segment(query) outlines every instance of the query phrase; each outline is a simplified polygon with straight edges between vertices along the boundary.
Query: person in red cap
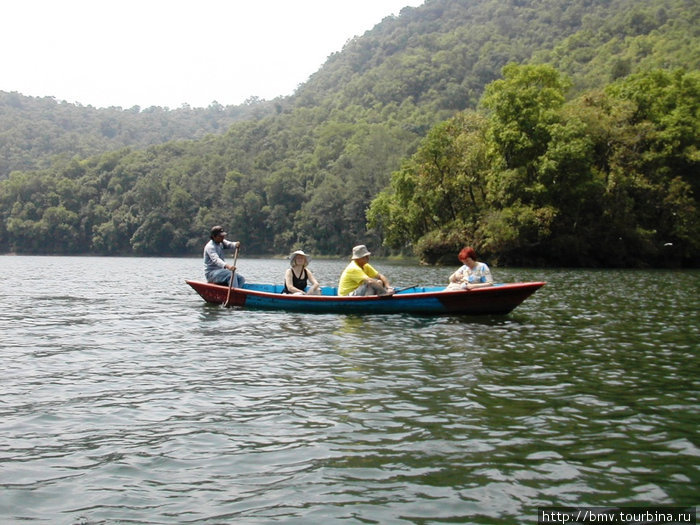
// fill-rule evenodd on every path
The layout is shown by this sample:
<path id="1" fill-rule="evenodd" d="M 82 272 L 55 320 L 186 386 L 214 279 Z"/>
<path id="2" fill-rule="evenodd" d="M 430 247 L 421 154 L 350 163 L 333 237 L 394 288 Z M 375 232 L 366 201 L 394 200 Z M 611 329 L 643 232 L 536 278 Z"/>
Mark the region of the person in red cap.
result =
<path id="1" fill-rule="evenodd" d="M 240 249 L 240 241 L 231 242 L 225 239 L 227 233 L 222 226 L 215 226 L 211 229 L 210 236 L 210 241 L 204 246 L 204 269 L 207 282 L 218 284 L 229 285 L 232 273 L 234 277 L 233 287 L 241 288 L 245 282 L 245 278 L 237 272 L 235 266 L 227 264 L 223 257 L 223 250 L 228 249 Z"/>

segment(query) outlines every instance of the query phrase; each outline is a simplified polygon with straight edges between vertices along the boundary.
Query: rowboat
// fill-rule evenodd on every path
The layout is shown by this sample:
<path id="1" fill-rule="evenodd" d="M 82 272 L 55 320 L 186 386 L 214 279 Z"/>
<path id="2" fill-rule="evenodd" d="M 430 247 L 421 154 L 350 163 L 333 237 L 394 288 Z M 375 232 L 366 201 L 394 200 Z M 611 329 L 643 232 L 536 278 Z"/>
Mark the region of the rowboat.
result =
<path id="1" fill-rule="evenodd" d="M 506 315 L 536 291 L 543 286 L 545 282 L 498 283 L 493 286 L 469 290 L 447 291 L 444 287 L 432 286 L 415 286 L 396 290 L 393 295 L 357 297 L 338 296 L 336 287 L 322 287 L 320 295 L 292 295 L 282 293 L 283 285 L 246 283 L 242 288 L 238 288 L 192 280 L 185 280 L 207 303 L 256 309 L 319 313 L 372 314 L 401 313 L 428 315 L 448 314 L 453 315 Z"/>

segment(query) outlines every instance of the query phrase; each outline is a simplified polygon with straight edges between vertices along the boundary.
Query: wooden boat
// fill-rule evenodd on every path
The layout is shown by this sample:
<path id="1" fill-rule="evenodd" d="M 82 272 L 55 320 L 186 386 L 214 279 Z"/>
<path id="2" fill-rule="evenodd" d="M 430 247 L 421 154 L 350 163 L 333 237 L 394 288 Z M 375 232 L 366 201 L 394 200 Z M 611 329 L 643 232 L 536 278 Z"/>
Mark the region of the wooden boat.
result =
<path id="1" fill-rule="evenodd" d="M 207 303 L 224 304 L 231 306 L 257 309 L 320 313 L 368 314 L 403 313 L 431 315 L 446 314 L 456 314 L 479 315 L 488 314 L 503 315 L 509 313 L 537 290 L 543 286 L 546 282 L 526 282 L 502 284 L 470 290 L 446 291 L 444 287 L 432 287 L 416 286 L 397 290 L 393 295 L 360 297 L 338 296 L 336 287 L 322 287 L 322 295 L 291 295 L 282 293 L 283 285 L 261 284 L 245 284 L 243 288 L 231 288 L 230 295 L 228 286 L 190 280 L 185 280 Z"/>

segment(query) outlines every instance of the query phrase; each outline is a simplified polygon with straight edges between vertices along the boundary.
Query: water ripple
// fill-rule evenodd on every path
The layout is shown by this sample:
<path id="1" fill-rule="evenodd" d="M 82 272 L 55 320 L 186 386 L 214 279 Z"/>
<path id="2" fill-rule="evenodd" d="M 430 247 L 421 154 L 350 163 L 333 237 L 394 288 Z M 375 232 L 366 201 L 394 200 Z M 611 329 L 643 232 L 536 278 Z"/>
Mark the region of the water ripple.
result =
<path id="1" fill-rule="evenodd" d="M 5 368 L 0 399 L 0 515 L 5 523 L 294 523 L 415 523 L 442 522 L 505 523 L 533 521 L 538 505 L 693 505 L 700 480 L 700 452 L 697 433 L 700 401 L 698 272 L 667 272 L 495 270 L 503 280 L 547 280 L 549 284 L 508 317 L 444 317 L 303 315 L 228 309 L 205 304 L 181 282 L 200 273 L 200 260 L 45 258 L 52 279 L 31 288 L 23 280 L 24 257 L 0 257 L 3 290 L 0 319 Z M 447 270 L 386 264 L 396 285 L 441 282 Z M 248 279 L 263 280 L 272 269 L 282 275 L 285 261 L 243 261 Z M 314 261 L 317 276 L 328 281 L 342 269 L 343 261 Z M 97 287 L 80 279 L 99 263 L 107 279 Z"/>

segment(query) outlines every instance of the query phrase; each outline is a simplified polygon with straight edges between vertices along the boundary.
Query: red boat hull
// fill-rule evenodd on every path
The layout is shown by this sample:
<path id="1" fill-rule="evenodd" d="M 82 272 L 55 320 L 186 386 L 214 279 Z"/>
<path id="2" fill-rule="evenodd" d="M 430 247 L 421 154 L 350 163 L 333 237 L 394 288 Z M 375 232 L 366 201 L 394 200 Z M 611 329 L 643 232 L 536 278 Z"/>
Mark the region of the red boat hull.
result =
<path id="1" fill-rule="evenodd" d="M 246 284 L 244 288 L 232 288 L 229 295 L 229 288 L 223 285 L 187 280 L 186 282 L 208 303 L 257 309 L 325 313 L 373 314 L 384 313 L 404 313 L 433 315 L 448 314 L 482 315 L 486 314 L 501 315 L 509 313 L 537 290 L 543 286 L 545 282 L 533 282 L 502 284 L 466 291 L 445 291 L 443 287 L 415 287 L 403 290 L 391 296 L 349 297 L 335 295 L 337 289 L 329 287 L 322 288 L 322 295 L 290 295 L 281 293 L 282 287 L 278 285 L 256 284 Z"/>

